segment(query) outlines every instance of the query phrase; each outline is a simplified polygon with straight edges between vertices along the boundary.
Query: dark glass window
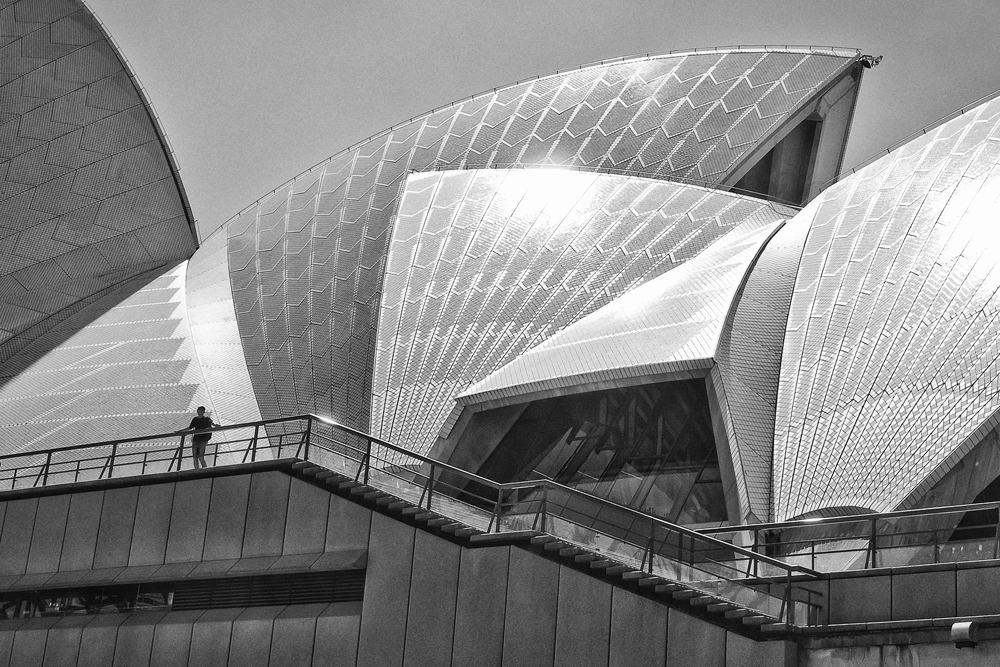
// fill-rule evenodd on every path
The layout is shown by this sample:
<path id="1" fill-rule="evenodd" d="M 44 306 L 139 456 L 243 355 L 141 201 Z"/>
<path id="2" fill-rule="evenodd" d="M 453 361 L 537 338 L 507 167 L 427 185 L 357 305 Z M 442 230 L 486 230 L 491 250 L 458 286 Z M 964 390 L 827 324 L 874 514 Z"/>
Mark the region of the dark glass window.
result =
<path id="1" fill-rule="evenodd" d="M 608 500 L 682 524 L 720 524 L 728 519 L 704 381 L 691 380 L 596 392 L 535 401 L 525 411 L 483 465 L 478 473 L 501 482 L 546 478 Z"/>

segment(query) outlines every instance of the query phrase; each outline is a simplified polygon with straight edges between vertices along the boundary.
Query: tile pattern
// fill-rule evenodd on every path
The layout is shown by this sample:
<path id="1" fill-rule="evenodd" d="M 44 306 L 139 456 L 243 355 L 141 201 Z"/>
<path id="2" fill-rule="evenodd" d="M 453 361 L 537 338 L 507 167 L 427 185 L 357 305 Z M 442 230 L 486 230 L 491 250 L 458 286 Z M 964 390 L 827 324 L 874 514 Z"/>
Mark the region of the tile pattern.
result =
<path id="1" fill-rule="evenodd" d="M 250 379 L 237 325 L 228 268 L 227 240 L 224 233 L 216 233 L 204 241 L 187 265 L 186 286 L 188 315 L 192 334 L 205 385 L 216 411 L 214 418 L 216 422 L 229 425 L 261 420 L 261 416 Z"/>
<path id="2" fill-rule="evenodd" d="M 158 130 L 141 93 L 93 16 L 76 0 L 23 0 L 0 7 L 0 59 L 5 64 L 0 75 L 0 342 L 39 323 L 70 304 L 114 286 L 120 279 L 137 275 L 153 266 L 189 256 L 195 249 L 193 222 L 187 214 L 182 191 Z"/>
<path id="3" fill-rule="evenodd" d="M 913 490 L 934 481 L 976 444 L 968 438 L 1000 407 L 1000 238 L 996 221 L 1000 181 L 1000 99 L 994 99 L 922 135 L 831 188 L 799 214 L 794 224 L 811 224 L 790 307 L 778 398 L 775 440 L 775 518 L 781 520 L 814 510 L 851 505 L 882 511 L 897 507 Z"/>
<path id="4" fill-rule="evenodd" d="M 688 261 L 711 243 L 748 219 L 774 220 L 795 212 L 755 199 L 689 185 L 632 177 L 563 170 L 469 170 L 414 174 L 408 177 L 391 237 L 379 317 L 372 404 L 373 433 L 422 451 L 430 447 L 454 406 L 454 396 L 560 330 L 648 280 Z"/>
<path id="5" fill-rule="evenodd" d="M 227 223 L 236 310 L 253 381 L 265 417 L 316 410 L 331 415 L 355 427 L 369 429 L 375 337 L 384 267 L 399 195 L 407 172 L 511 166 L 562 165 L 594 170 L 623 170 L 647 177 L 690 179 L 714 186 L 792 113 L 810 100 L 826 83 L 848 73 L 858 55 L 838 51 L 748 49 L 677 54 L 604 64 L 539 79 L 490 92 L 417 118 L 336 156 L 293 180 Z"/>
<path id="6" fill-rule="evenodd" d="M 464 405 L 500 400 L 506 401 L 538 391 L 561 390 L 588 383 L 605 383 L 610 386 L 639 378 L 657 378 L 711 367 L 723 326 L 736 294 L 752 262 L 782 221 L 772 209 L 756 214 L 683 265 L 647 282 L 557 333 L 459 395 L 458 401 Z"/>
<path id="7" fill-rule="evenodd" d="M 733 462 L 741 508 L 759 521 L 767 521 L 770 517 L 775 412 L 786 321 L 802 249 L 809 227 L 800 221 L 783 226 L 767 244 L 751 271 L 725 326 L 716 356 L 715 387 L 721 387 L 719 402 L 721 406 Z"/>
<path id="8" fill-rule="evenodd" d="M 197 405 L 212 407 L 199 366 L 186 315 L 185 294 L 185 262 L 165 270 L 159 269 L 122 283 L 116 291 L 90 304 L 41 335 L 0 367 L 0 429 L 5 435 L 0 451 L 4 454 L 172 431 L 187 426 Z"/>

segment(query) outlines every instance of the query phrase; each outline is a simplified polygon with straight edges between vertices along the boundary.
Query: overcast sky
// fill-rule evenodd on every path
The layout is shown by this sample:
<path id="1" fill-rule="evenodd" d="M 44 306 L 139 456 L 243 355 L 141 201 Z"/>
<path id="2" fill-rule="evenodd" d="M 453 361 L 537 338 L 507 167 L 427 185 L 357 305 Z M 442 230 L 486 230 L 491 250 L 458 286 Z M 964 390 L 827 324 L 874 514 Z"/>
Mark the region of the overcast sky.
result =
<path id="1" fill-rule="evenodd" d="M 531 0 L 526 2 L 325 0 L 87 0 L 129 61 L 150 98 L 174 150 L 202 237 L 280 184 L 353 143 L 428 110 L 484 90 L 587 63 L 631 55 L 710 46 L 775 44 L 855 47 L 886 60 L 865 75 L 845 164 L 850 167 L 945 115 L 1000 89 L 1000 3 L 995 0 L 817 0 L 559 1 Z"/>

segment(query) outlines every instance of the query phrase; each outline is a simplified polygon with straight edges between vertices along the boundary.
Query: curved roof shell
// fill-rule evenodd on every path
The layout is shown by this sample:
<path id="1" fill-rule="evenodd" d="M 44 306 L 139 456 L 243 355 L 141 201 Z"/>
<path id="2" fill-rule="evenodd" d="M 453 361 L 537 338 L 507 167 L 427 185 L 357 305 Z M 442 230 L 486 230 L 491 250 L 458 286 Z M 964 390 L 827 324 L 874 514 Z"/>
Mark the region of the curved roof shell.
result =
<path id="1" fill-rule="evenodd" d="M 376 331 L 385 264 L 402 185 L 408 172 L 510 166 L 564 165 L 593 170 L 626 171 L 654 178 L 690 179 L 710 185 L 722 184 L 803 106 L 854 66 L 858 53 L 841 51 L 744 49 L 684 53 L 607 63 L 518 84 L 466 100 L 399 126 L 341 154 L 303 174 L 227 223 L 234 301 L 253 382 L 264 416 L 320 410 L 359 428 L 369 428 Z"/>
<path id="2" fill-rule="evenodd" d="M 892 509 L 918 497 L 976 444 L 980 427 L 988 423 L 1000 406 L 1000 236 L 996 222 L 1000 191 L 1000 99 L 993 99 L 913 140 L 827 190 L 788 224 L 809 226 L 788 315 L 776 415 L 774 488 L 776 520 L 839 507 L 862 507 L 880 511 Z"/>
<path id="3" fill-rule="evenodd" d="M 722 330 L 734 300 L 748 272 L 767 241 L 782 224 L 782 217 L 774 210 L 762 209 L 684 265 L 649 281 L 557 333 L 459 395 L 458 402 L 465 405 L 489 403 L 493 406 L 536 399 L 544 396 L 663 381 L 695 374 L 705 375 L 712 366 Z"/>
<path id="4" fill-rule="evenodd" d="M 0 359 L 7 358 L 46 327 L 45 319 L 82 299 L 112 290 L 122 281 L 190 255 L 196 247 L 193 223 L 165 141 L 137 84 L 95 18 L 81 3 L 22 0 L 0 8 L 0 59 L 5 64 L 0 77 L 0 343 L 5 343 Z M 10 340 L 23 333 L 23 340 Z"/>
<path id="5" fill-rule="evenodd" d="M 433 443 L 452 408 L 455 395 L 560 330 L 644 282 L 696 258 L 707 246 L 747 221 L 769 222 L 792 215 L 795 211 L 757 199 L 678 183 L 579 171 L 523 170 L 468 170 L 415 174 L 408 177 L 391 238 L 379 318 L 373 389 L 373 432 L 384 438 L 420 449 Z"/>

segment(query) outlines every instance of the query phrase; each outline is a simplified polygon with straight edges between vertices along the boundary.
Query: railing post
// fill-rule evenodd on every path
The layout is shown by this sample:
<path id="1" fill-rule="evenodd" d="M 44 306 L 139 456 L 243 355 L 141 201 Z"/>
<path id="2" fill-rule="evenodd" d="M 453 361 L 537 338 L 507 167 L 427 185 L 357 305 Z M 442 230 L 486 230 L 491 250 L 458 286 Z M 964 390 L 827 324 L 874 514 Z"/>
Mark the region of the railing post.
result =
<path id="1" fill-rule="evenodd" d="M 1000 505 L 995 509 L 997 509 L 998 517 L 995 530 L 994 539 L 994 547 L 993 558 L 995 559 L 1000 558 Z"/>
<path id="2" fill-rule="evenodd" d="M 489 524 L 487 528 L 487 533 L 493 532 L 494 522 L 496 526 L 496 532 L 500 533 L 500 515 L 501 509 L 503 488 L 497 488 L 497 499 L 495 504 L 493 513 L 491 516 Z"/>
<path id="3" fill-rule="evenodd" d="M 117 453 L 117 448 L 118 444 L 116 441 L 112 446 L 112 452 L 109 459 L 109 466 L 108 477 L 110 480 L 113 476 L 113 472 Z M 182 438 L 182 444 L 183 442 L 183 436 Z"/>
<path id="4" fill-rule="evenodd" d="M 304 436 L 305 451 L 304 454 L 304 460 L 309 460 L 310 451 L 311 433 L 313 419 L 310 415 L 307 419 L 306 429 Z"/>
<path id="5" fill-rule="evenodd" d="M 790 627 L 795 625 L 795 612 L 794 599 L 792 593 L 792 570 L 789 568 L 787 572 L 787 581 L 786 585 L 787 601 L 787 623 Z"/>
<path id="6" fill-rule="evenodd" d="M 366 453 L 363 464 L 364 464 L 364 476 L 363 483 L 367 485 L 369 480 L 370 474 L 370 463 L 371 457 L 372 443 L 371 439 L 367 439 Z"/>
<path id="7" fill-rule="evenodd" d="M 870 522 L 871 525 L 870 530 L 870 538 L 869 549 L 870 553 L 871 569 L 875 569 L 876 567 L 877 548 L 876 543 L 877 538 L 876 521 L 873 517 Z"/>
<path id="8" fill-rule="evenodd" d="M 547 496 L 548 486 L 547 484 L 543 486 L 543 495 L 541 507 L 541 531 L 546 533 L 547 513 Z"/>
<path id="9" fill-rule="evenodd" d="M 47 485 L 51 463 L 52 453 L 53 452 L 49 451 L 46 457 L 46 462 L 45 462 L 43 471 L 44 473 L 42 476 L 42 485 L 43 487 Z"/>
<path id="10" fill-rule="evenodd" d="M 255 462 L 256 458 L 257 450 L 259 435 L 259 430 L 260 426 L 255 424 L 253 440 L 251 442 L 251 462 Z"/>
<path id="11" fill-rule="evenodd" d="M 432 501 L 433 489 L 435 477 L 435 465 L 431 462 L 430 469 L 430 473 L 427 484 L 427 509 L 430 510 Z"/>

